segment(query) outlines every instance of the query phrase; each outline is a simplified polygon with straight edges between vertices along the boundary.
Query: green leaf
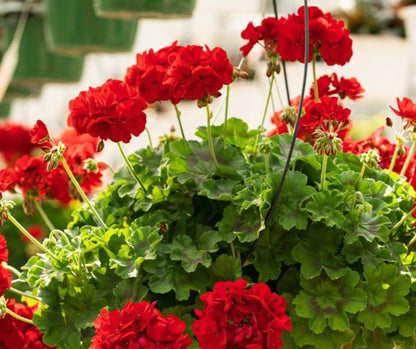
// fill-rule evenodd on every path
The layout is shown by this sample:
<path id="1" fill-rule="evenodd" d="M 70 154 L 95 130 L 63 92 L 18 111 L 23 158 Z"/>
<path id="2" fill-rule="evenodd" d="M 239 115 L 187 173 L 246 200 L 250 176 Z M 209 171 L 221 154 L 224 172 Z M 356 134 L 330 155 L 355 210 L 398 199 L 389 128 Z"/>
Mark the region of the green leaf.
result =
<path id="1" fill-rule="evenodd" d="M 240 242 L 249 242 L 253 241 L 257 238 L 259 233 L 264 227 L 263 223 L 260 218 L 260 215 L 257 208 L 253 207 L 238 213 L 236 206 L 231 204 L 224 209 L 224 214 L 223 218 L 217 225 L 220 233 L 223 237 L 223 241 L 230 242 L 237 236 Z"/>
<path id="2" fill-rule="evenodd" d="M 327 275 L 332 279 L 337 279 L 346 274 L 350 270 L 346 266 L 347 264 L 343 256 L 338 253 L 342 241 L 342 237 L 339 231 L 333 229 L 329 229 L 325 226 L 321 225 L 312 225 L 300 236 L 301 240 L 297 244 L 292 250 L 292 255 L 294 259 L 301 264 L 301 274 L 306 279 L 311 279 L 318 276 L 322 270 L 325 270 Z"/>
<path id="3" fill-rule="evenodd" d="M 310 213 L 313 221 L 318 222 L 322 220 L 330 227 L 337 226 L 338 228 L 342 228 L 345 222 L 345 217 L 343 213 L 343 207 L 339 207 L 344 205 L 343 196 L 338 190 L 333 190 L 329 191 L 325 190 L 323 191 L 317 192 L 311 195 L 311 200 L 305 206 L 305 210 Z"/>
<path id="4" fill-rule="evenodd" d="M 316 192 L 315 189 L 307 184 L 307 178 L 303 173 L 291 171 L 287 173 L 279 199 L 277 200 L 273 216 L 270 220 L 270 224 L 277 222 L 285 229 L 289 230 L 293 228 L 302 229 L 306 229 L 308 222 L 308 214 L 301 209 L 302 202 Z M 266 184 L 269 189 L 265 190 L 262 194 L 264 200 L 270 204 L 282 176 L 281 174 L 272 174 L 266 178 Z"/>
<path id="5" fill-rule="evenodd" d="M 373 213 L 362 213 L 355 211 L 351 211 L 347 216 L 348 218 L 345 224 L 344 228 L 346 232 L 345 239 L 346 244 L 351 244 L 358 240 L 360 236 L 365 238 L 366 240 L 370 242 L 377 238 L 379 241 L 386 242 L 388 241 L 389 231 L 388 226 L 391 222 L 387 217 Z"/>
<path id="6" fill-rule="evenodd" d="M 184 270 L 189 273 L 194 272 L 199 264 L 200 264 L 207 268 L 211 265 L 212 260 L 210 254 L 218 250 L 217 242 L 222 240 L 220 236 L 216 231 L 210 230 L 211 231 L 206 231 L 201 235 L 198 248 L 194 243 L 191 237 L 185 234 L 177 235 L 172 242 L 171 246 L 169 246 L 168 250 L 170 254 L 170 258 L 174 261 L 181 261 L 181 264 Z"/>
<path id="7" fill-rule="evenodd" d="M 222 253 L 211 265 L 211 269 L 214 275 L 221 278 L 221 279 L 226 280 L 235 281 L 236 279 L 240 278 L 242 273 L 241 268 L 239 262 L 236 257 L 227 255 Z"/>
<path id="8" fill-rule="evenodd" d="M 178 300 L 187 300 L 190 295 L 190 291 L 193 290 L 200 292 L 203 290 L 210 281 L 207 277 L 206 280 L 201 280 L 200 274 L 204 275 L 205 274 L 197 269 L 194 273 L 188 273 L 184 271 L 179 262 L 170 261 L 168 255 L 151 261 L 145 261 L 143 264 L 143 269 L 151 275 L 148 283 L 149 288 L 152 292 L 157 293 L 164 294 L 170 291 L 174 291 Z"/>
<path id="9" fill-rule="evenodd" d="M 202 184 L 202 188 L 198 194 L 199 195 L 208 197 L 210 199 L 214 199 L 222 201 L 233 201 L 233 189 L 237 183 L 241 182 L 239 181 L 228 179 L 220 179 L 218 180 L 210 179 Z"/>
<path id="10" fill-rule="evenodd" d="M 287 158 L 289 154 L 289 150 L 291 146 L 292 139 L 292 135 L 288 134 L 283 134 L 279 135 L 276 135 L 269 138 L 277 146 L 273 148 L 272 154 L 277 155 L 279 160 L 283 163 L 285 163 Z M 305 159 L 312 155 L 312 156 L 316 156 L 316 152 L 310 144 L 306 142 L 296 139 L 294 149 L 292 154 L 291 163 L 299 159 Z"/>
<path id="11" fill-rule="evenodd" d="M 367 329 L 372 330 L 379 328 L 386 328 L 391 327 L 392 315 L 397 316 L 407 313 L 409 310 L 409 303 L 405 297 L 409 293 L 409 289 L 411 284 L 409 277 L 405 275 L 401 275 L 397 266 L 386 264 L 381 264 L 378 269 L 371 266 L 364 266 L 364 271 L 365 281 L 362 282 L 362 288 L 366 291 L 368 300 L 368 306 L 359 314 L 358 319 Z"/>
<path id="12" fill-rule="evenodd" d="M 347 313 L 356 313 L 364 309 L 367 305 L 365 292 L 357 286 L 359 278 L 359 274 L 350 270 L 341 278 L 334 280 L 329 279 L 324 273 L 318 277 L 310 280 L 301 279 L 300 285 L 304 288 L 296 297 L 293 302 L 296 306 L 296 314 L 301 317 L 308 318 L 310 330 L 318 334 L 323 332 L 328 325 L 332 330 L 343 331 L 350 329 L 350 321 Z"/>

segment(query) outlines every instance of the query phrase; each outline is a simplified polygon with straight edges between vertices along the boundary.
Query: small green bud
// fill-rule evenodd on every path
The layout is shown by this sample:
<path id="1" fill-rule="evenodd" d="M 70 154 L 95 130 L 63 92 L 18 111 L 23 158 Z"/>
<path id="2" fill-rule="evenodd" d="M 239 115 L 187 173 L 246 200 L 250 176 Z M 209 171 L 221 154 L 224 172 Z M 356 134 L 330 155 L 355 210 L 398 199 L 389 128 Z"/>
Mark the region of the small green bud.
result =
<path id="1" fill-rule="evenodd" d="M 88 172 L 98 172 L 98 165 L 93 158 L 89 158 L 85 160 L 84 161 L 83 169 L 87 171 Z"/>
<path id="2" fill-rule="evenodd" d="M 361 154 L 360 158 L 360 162 L 364 164 L 369 168 L 372 169 L 377 167 L 379 162 L 380 162 L 380 157 L 377 151 L 373 149 L 370 149 L 368 152 Z"/>
<path id="3" fill-rule="evenodd" d="M 0 319 L 2 319 L 6 316 L 7 312 L 7 301 L 5 297 L 3 296 L 1 296 L 0 299 Z"/>

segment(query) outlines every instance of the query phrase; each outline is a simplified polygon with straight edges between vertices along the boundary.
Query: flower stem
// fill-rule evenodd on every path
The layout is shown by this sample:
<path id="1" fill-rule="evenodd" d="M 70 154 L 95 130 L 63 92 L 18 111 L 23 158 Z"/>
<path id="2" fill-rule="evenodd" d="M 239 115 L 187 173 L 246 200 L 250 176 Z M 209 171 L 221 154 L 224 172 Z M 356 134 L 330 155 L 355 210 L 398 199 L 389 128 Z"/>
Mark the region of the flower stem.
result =
<path id="1" fill-rule="evenodd" d="M 28 232 L 9 212 L 8 216 L 8 220 L 10 220 L 20 232 L 30 240 L 34 245 L 54 259 L 57 260 L 57 259 L 51 251 L 45 247 Z"/>
<path id="2" fill-rule="evenodd" d="M 176 104 L 174 104 L 173 103 L 176 114 L 180 130 L 182 138 L 185 139 L 186 139 L 183 129 L 181 121 L 181 113 L 178 108 Z"/>
<path id="3" fill-rule="evenodd" d="M 390 165 L 388 173 L 391 174 L 393 171 L 398 155 L 400 148 L 402 144 L 402 143 L 401 139 L 398 139 L 392 159 Z"/>
<path id="4" fill-rule="evenodd" d="M 42 207 L 40 203 L 35 199 L 36 200 L 33 200 L 35 204 L 37 210 L 41 216 L 43 220 L 49 229 L 50 230 L 54 230 L 55 228 L 53 224 L 50 220 L 45 212 Z"/>
<path id="5" fill-rule="evenodd" d="M 28 294 L 12 287 L 11 287 L 7 290 L 15 294 L 25 297 L 33 299 L 37 301 L 41 301 L 41 299 L 37 297 L 30 294 Z"/>
<path id="6" fill-rule="evenodd" d="M 127 166 L 129 171 L 132 176 L 145 192 L 146 192 L 146 190 L 144 186 L 134 171 L 133 167 L 130 162 L 128 158 L 122 148 L 120 142 L 117 142 L 118 147 L 121 154 Z"/>
<path id="7" fill-rule="evenodd" d="M 360 173 L 355 184 L 355 187 L 360 183 L 364 176 L 367 165 L 364 163 L 362 163 L 362 165 Z M 351 206 L 351 208 L 349 209 L 353 210 L 355 206 L 356 198 L 357 200 L 357 196 L 355 193 L 352 201 Z"/>
<path id="8" fill-rule="evenodd" d="M 404 215 L 398 223 L 392 227 L 390 234 L 394 233 L 406 220 L 409 217 L 416 211 L 416 204 L 408 213 Z M 411 239 L 413 240 L 407 245 L 410 245 L 414 243 L 414 241 L 412 241 L 416 238 Z"/>
<path id="9" fill-rule="evenodd" d="M 272 94 L 272 90 L 275 77 L 275 74 L 273 73 L 270 79 L 269 88 L 268 93 L 264 110 L 263 115 L 262 121 L 260 127 L 263 127 L 265 122 L 265 119 L 267 114 L 268 108 L 271 98 Z"/>
<path id="10" fill-rule="evenodd" d="M 410 149 L 404 164 L 401 170 L 400 174 L 401 176 L 405 176 L 409 165 L 414 154 L 416 149 L 416 143 L 414 140 Z"/>
<path id="11" fill-rule="evenodd" d="M 107 162 L 103 161 L 100 161 L 96 164 L 102 164 L 106 166 L 107 168 L 108 169 L 109 169 L 113 176 L 114 175 L 115 175 L 116 172 L 115 171 Z"/>
<path id="12" fill-rule="evenodd" d="M 147 127 L 145 127 L 145 131 L 146 131 L 148 137 L 149 145 L 152 149 L 153 147 L 153 145 L 150 133 Z"/>
<path id="13" fill-rule="evenodd" d="M 324 153 L 323 156 L 322 160 L 321 177 L 321 191 L 326 189 L 325 185 L 326 173 L 328 157 L 328 155 Z"/>
<path id="14" fill-rule="evenodd" d="M 230 89 L 230 85 L 227 85 L 226 87 L 225 112 L 224 122 L 223 129 L 224 145 L 224 147 L 226 143 L 227 127 L 228 116 L 229 106 L 229 101 Z"/>
<path id="15" fill-rule="evenodd" d="M 26 323 L 31 324 L 33 325 L 33 321 L 24 317 L 21 316 L 17 314 L 11 310 L 7 308 L 6 313 L 11 316 L 18 320 Z"/>
<path id="16" fill-rule="evenodd" d="M 317 80 L 316 71 L 316 54 L 313 54 L 312 58 L 312 62 L 313 80 L 314 92 L 315 102 L 319 103 L 319 92 Z"/>
<path id="17" fill-rule="evenodd" d="M 216 157 L 212 140 L 211 126 L 210 122 L 212 115 L 212 113 L 210 109 L 208 104 L 206 105 L 207 117 L 207 134 L 209 149 L 212 159 L 216 168 L 220 167 L 219 166 Z"/>
<path id="18" fill-rule="evenodd" d="M 107 227 L 103 220 L 95 209 L 94 207 L 83 190 L 74 176 L 71 171 L 68 164 L 63 156 L 61 156 L 61 161 L 68 176 L 78 192 L 81 196 L 83 200 L 89 207 L 99 223 L 102 227 L 107 228 Z"/>
<path id="19" fill-rule="evenodd" d="M 10 265 L 6 262 L 2 262 L 1 265 L 5 268 L 12 272 L 14 274 L 19 278 L 21 275 L 21 271 L 20 273 L 17 269 Z"/>
<path id="20" fill-rule="evenodd" d="M 270 173 L 269 158 L 268 154 L 264 154 L 265 158 L 265 172 L 267 176 Z"/>

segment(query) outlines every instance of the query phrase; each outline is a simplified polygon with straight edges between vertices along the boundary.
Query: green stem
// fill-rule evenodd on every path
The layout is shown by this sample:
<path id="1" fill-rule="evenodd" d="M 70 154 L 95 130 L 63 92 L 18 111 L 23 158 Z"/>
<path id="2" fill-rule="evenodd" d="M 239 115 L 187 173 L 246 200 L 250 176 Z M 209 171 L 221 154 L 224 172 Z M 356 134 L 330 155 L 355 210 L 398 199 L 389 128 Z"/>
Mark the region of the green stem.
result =
<path id="1" fill-rule="evenodd" d="M 33 321 L 24 317 L 21 316 L 17 314 L 11 310 L 7 308 L 6 313 L 18 320 L 26 323 L 31 324 L 33 325 Z"/>
<path id="2" fill-rule="evenodd" d="M 53 224 L 50 220 L 45 212 L 42 207 L 40 203 L 35 199 L 36 200 L 33 200 L 35 204 L 37 210 L 41 216 L 43 220 L 47 226 L 49 230 L 54 230 L 55 228 Z"/>
<path id="3" fill-rule="evenodd" d="M 389 169 L 389 172 L 387 173 L 391 174 L 393 171 L 398 155 L 402 142 L 399 138 L 398 140 L 393 155 Z"/>
<path id="4" fill-rule="evenodd" d="M 317 82 L 316 69 L 316 54 L 313 54 L 312 59 L 312 64 L 313 78 L 314 94 L 315 100 L 318 104 L 319 100 L 319 91 Z"/>
<path id="5" fill-rule="evenodd" d="M 132 176 L 145 192 L 146 192 L 146 190 L 144 186 L 136 174 L 128 158 L 122 148 L 120 142 L 117 142 L 117 145 L 122 156 L 127 166 L 129 171 Z"/>
<path id="6" fill-rule="evenodd" d="M 54 259 L 57 260 L 57 259 L 51 251 L 45 247 L 28 232 L 9 212 L 8 216 L 8 220 L 10 220 L 20 232 L 30 240 L 34 245 Z"/>
<path id="7" fill-rule="evenodd" d="M 145 130 L 147 134 L 148 138 L 149 144 L 150 147 L 153 148 L 153 144 L 152 142 L 150 133 L 147 127 L 146 126 Z"/>
<path id="8" fill-rule="evenodd" d="M 233 257 L 236 257 L 234 246 L 232 242 L 231 241 L 230 246 L 231 252 Z"/>
<path id="9" fill-rule="evenodd" d="M 103 161 L 100 161 L 96 164 L 102 164 L 106 166 L 110 171 L 114 176 L 116 172 L 115 171 L 108 163 Z"/>
<path id="10" fill-rule="evenodd" d="M 61 161 L 68 176 L 76 189 L 81 196 L 83 200 L 89 207 L 99 223 L 102 227 L 107 228 L 108 228 L 90 201 L 85 193 L 72 173 L 70 169 L 68 164 L 63 156 L 61 156 Z"/>
<path id="11" fill-rule="evenodd" d="M 399 222 L 392 228 L 390 234 L 393 234 L 406 220 L 409 217 L 416 211 L 416 204 L 407 214 L 403 216 Z M 411 241 L 413 245 L 414 241 Z M 414 237 L 412 240 L 415 239 Z M 410 245 L 410 242 L 409 243 Z"/>
<path id="12" fill-rule="evenodd" d="M 322 163 L 321 174 L 321 191 L 326 189 L 325 185 L 326 173 L 328 157 L 328 155 L 324 154 L 323 155 Z"/>
<path id="13" fill-rule="evenodd" d="M 416 235 L 414 235 L 414 236 L 409 242 L 407 245 L 408 250 L 416 241 Z"/>
<path id="14" fill-rule="evenodd" d="M 268 154 L 264 154 L 265 158 L 265 170 L 267 176 L 270 173 L 269 158 Z"/>
<path id="15" fill-rule="evenodd" d="M 57 235 L 58 235 L 64 240 L 66 245 L 69 246 L 71 245 L 71 243 L 65 233 L 57 229 L 55 229 L 51 231 L 50 235 L 55 241 L 55 242 L 57 241 L 56 236 Z"/>
<path id="16" fill-rule="evenodd" d="M 404 164 L 400 173 L 401 176 L 405 176 L 407 170 L 413 156 L 415 152 L 416 148 L 416 142 L 413 141 L 412 145 L 410 149 Z"/>
<path id="17" fill-rule="evenodd" d="M 7 290 L 15 294 L 25 297 L 33 299 L 37 301 L 41 301 L 41 299 L 37 297 L 30 294 L 28 294 L 12 287 L 11 287 L 7 289 Z"/>
<path id="18" fill-rule="evenodd" d="M 183 139 L 186 139 L 183 129 L 181 121 L 181 113 L 178 108 L 176 104 L 172 104 L 174 105 L 174 107 L 176 114 L 180 130 L 181 134 Z"/>
<path id="19" fill-rule="evenodd" d="M 275 77 L 275 74 L 273 73 L 270 79 L 269 88 L 268 93 L 264 110 L 263 115 L 262 121 L 260 126 L 261 128 L 264 126 L 265 120 L 267 114 L 268 108 L 271 98 L 272 94 L 272 90 Z"/>
<path id="20" fill-rule="evenodd" d="M 355 184 L 355 189 L 359 183 L 360 183 L 364 176 L 366 168 L 367 167 L 365 163 L 363 163 L 361 169 L 359 176 Z M 352 201 L 351 206 L 351 208 L 349 209 L 353 210 L 355 206 L 356 198 L 357 200 L 357 196 L 355 193 Z"/>
<path id="21" fill-rule="evenodd" d="M 219 166 L 216 158 L 212 140 L 211 126 L 210 121 L 212 116 L 212 112 L 211 112 L 208 104 L 206 105 L 207 117 L 207 133 L 209 149 L 212 159 L 216 168 L 220 167 Z"/>
<path id="22" fill-rule="evenodd" d="M 7 263 L 8 262 L 5 262 L 1 263 L 2 266 L 10 271 L 14 274 L 19 278 L 21 276 L 21 272 L 20 272 L 15 268 Z"/>
<path id="23" fill-rule="evenodd" d="M 225 112 L 223 129 L 224 143 L 224 147 L 226 143 L 227 125 L 229 108 L 229 101 L 230 89 L 230 85 L 227 85 L 226 87 Z"/>

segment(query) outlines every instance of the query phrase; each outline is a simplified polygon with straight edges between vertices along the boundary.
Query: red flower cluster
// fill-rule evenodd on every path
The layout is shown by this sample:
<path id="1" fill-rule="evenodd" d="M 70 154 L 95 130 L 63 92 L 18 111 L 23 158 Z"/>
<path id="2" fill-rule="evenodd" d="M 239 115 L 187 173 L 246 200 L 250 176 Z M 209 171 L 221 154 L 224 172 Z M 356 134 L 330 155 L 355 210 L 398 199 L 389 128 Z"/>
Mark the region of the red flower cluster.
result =
<path id="1" fill-rule="evenodd" d="M 286 301 L 283 297 L 271 292 L 269 287 L 263 283 L 254 284 L 250 289 L 246 289 L 247 281 L 239 279 L 234 282 L 220 282 L 216 283 L 212 292 L 207 292 L 200 297 L 204 304 L 203 310 L 195 310 L 200 320 L 195 320 L 192 329 L 201 349 L 241 348 L 260 349 L 266 348 L 271 349 L 281 348 L 282 344 L 281 336 L 283 331 L 292 329 L 289 317 L 285 313 Z"/>
<path id="2" fill-rule="evenodd" d="M 11 283 L 12 277 L 11 272 L 2 265 L 3 262 L 7 262 L 8 260 L 8 252 L 6 240 L 4 236 L 0 234 L 0 296 L 4 295 L 5 290 L 11 287 Z"/>
<path id="3" fill-rule="evenodd" d="M 21 156 L 25 154 L 29 154 L 37 146 L 32 143 L 30 137 L 29 133 L 30 129 L 23 125 L 11 122 L 6 122 L 0 125 L 0 153 L 3 159 L 8 166 L 13 166 L 16 160 Z"/>
<path id="4" fill-rule="evenodd" d="M 337 74 L 333 73 L 331 76 L 327 75 L 321 76 L 318 80 L 317 78 L 318 94 L 320 96 L 329 96 L 338 95 L 342 99 L 348 98 L 352 100 L 356 100 L 363 97 L 364 90 L 361 85 L 356 78 L 343 78 L 345 77 L 338 78 Z M 313 85 L 310 89 L 310 96 L 313 97 L 314 95 L 314 90 Z"/>
<path id="5" fill-rule="evenodd" d="M 242 38 L 249 40 L 247 44 L 241 47 L 242 54 L 245 56 L 250 52 L 255 43 L 261 40 L 264 40 L 264 46 L 269 53 L 278 54 L 283 60 L 304 62 L 305 41 L 304 14 L 305 10 L 304 7 L 299 7 L 297 14 L 290 14 L 287 18 L 283 17 L 277 19 L 269 18 L 263 19 L 261 25 L 256 27 L 251 22 L 242 33 Z M 308 8 L 309 22 L 309 54 L 308 61 L 311 61 L 313 55 L 319 54 L 328 65 L 343 65 L 349 61 L 352 55 L 352 41 L 349 34 L 349 30 L 345 27 L 344 22 L 333 19 L 330 13 L 325 13 L 317 7 L 312 6 Z"/>
<path id="6" fill-rule="evenodd" d="M 190 100 L 195 100 L 204 99 L 207 95 L 216 97 L 220 95 L 219 91 L 224 84 L 228 84 L 232 83 L 233 68 L 229 61 L 226 53 L 222 48 L 216 47 L 212 50 L 206 47 L 194 45 L 182 46 L 173 43 L 171 46 L 165 47 L 155 52 L 150 50 L 141 54 L 137 54 L 136 64 L 128 68 L 125 79 L 128 84 L 137 88 L 148 103 L 169 100 L 176 105 L 181 99 Z"/>
<path id="7" fill-rule="evenodd" d="M 410 125 L 415 126 L 416 126 L 416 104 L 410 99 L 406 97 L 404 97 L 401 101 L 398 97 L 397 100 L 398 110 L 397 110 L 392 107 L 390 107 L 394 112 L 397 115 L 407 120 Z"/>
<path id="8" fill-rule="evenodd" d="M 70 113 L 67 120 L 67 124 L 75 129 L 79 135 L 86 133 L 94 137 L 99 137 L 104 140 L 110 139 L 114 142 L 123 142 L 128 143 L 133 135 L 138 136 L 144 131 L 146 122 L 146 116 L 143 111 L 147 106 L 146 102 L 140 95 L 138 91 L 121 80 L 108 79 L 103 85 L 95 88 L 90 87 L 88 91 L 83 91 L 74 99 L 69 102 Z"/>
<path id="9" fill-rule="evenodd" d="M 128 301 L 120 312 L 118 309 L 110 311 L 103 309 L 98 317 L 94 320 L 94 324 L 96 331 L 96 335 L 92 339 L 92 343 L 89 349 L 106 349 L 119 348 L 142 349 L 184 349 L 189 347 L 193 343 L 188 335 L 182 335 L 186 327 L 184 322 L 174 315 L 162 316 L 159 310 L 155 308 L 155 303 L 150 303 L 146 301 L 135 303 Z"/>
<path id="10" fill-rule="evenodd" d="M 49 349 L 53 348 L 43 344 L 42 339 L 43 335 L 34 325 L 26 323 L 16 319 L 10 315 L 6 314 L 4 318 L 0 319 L 0 348 L 5 349 Z M 7 302 L 7 308 L 8 308 L 19 315 L 28 319 L 32 319 L 33 315 L 37 308 L 37 306 L 28 306 L 24 304 L 18 303 L 13 299 L 9 299 Z"/>
<path id="11" fill-rule="evenodd" d="M 51 171 L 47 171 L 47 164 L 43 159 L 42 155 L 35 156 L 23 155 L 16 161 L 15 166 L 0 170 L 0 192 L 20 190 L 22 192 L 26 209 L 28 213 L 34 213 L 31 203 L 32 200 L 55 199 L 63 204 L 67 204 L 73 199 L 76 192 L 72 187 L 65 171 L 61 164 L 55 169 Z M 71 170 L 86 193 L 90 193 L 102 184 L 101 179 L 102 175 L 100 171 L 104 169 L 100 164 L 98 172 L 88 172 L 84 167 L 84 160 L 94 157 L 99 140 L 88 135 L 78 136 L 74 130 L 68 130 L 63 132 L 59 140 L 66 144 L 66 148 L 64 156 Z M 31 134 L 33 140 L 41 141 L 44 137 L 44 128 L 41 122 L 36 124 Z"/>

